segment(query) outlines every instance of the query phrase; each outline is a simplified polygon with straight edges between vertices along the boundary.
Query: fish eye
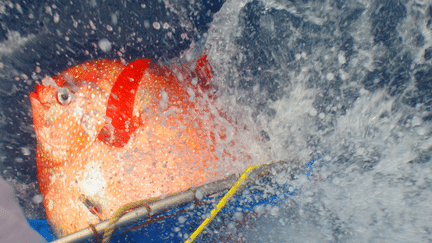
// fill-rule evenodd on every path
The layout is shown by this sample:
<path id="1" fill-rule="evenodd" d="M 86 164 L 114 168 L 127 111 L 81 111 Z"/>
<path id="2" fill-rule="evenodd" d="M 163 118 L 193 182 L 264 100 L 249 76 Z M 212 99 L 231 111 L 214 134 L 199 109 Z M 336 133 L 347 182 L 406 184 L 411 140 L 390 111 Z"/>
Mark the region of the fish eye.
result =
<path id="1" fill-rule="evenodd" d="M 60 104 L 65 105 L 69 104 L 71 102 L 72 96 L 68 88 L 62 88 L 57 94 L 57 98 Z"/>

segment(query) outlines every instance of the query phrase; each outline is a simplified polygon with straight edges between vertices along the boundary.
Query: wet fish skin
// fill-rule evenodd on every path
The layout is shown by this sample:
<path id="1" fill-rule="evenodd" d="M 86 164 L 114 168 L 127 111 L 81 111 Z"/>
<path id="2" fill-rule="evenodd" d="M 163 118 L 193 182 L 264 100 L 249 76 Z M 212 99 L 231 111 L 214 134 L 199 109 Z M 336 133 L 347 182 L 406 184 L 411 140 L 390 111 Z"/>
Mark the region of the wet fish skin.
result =
<path id="1" fill-rule="evenodd" d="M 99 222 L 99 216 L 106 220 L 120 207 L 128 203 L 180 191 L 222 178 L 227 174 L 236 172 L 234 167 L 222 166 L 221 160 L 239 160 L 242 155 L 234 155 L 224 151 L 217 151 L 218 141 L 226 137 L 223 126 L 213 125 L 215 115 L 211 113 L 201 97 L 208 91 L 211 78 L 211 67 L 204 56 L 198 60 L 195 70 L 190 70 L 190 65 L 179 65 L 172 67 L 149 63 L 142 74 L 137 89 L 123 90 L 124 95 L 128 91 L 136 92 L 133 105 L 114 105 L 109 102 L 110 96 L 114 97 L 113 87 L 127 67 L 120 62 L 109 60 L 90 61 L 70 68 L 53 78 L 46 77 L 30 96 L 37 139 L 37 152 L 36 157 L 39 182 L 47 217 L 58 236 L 64 236 Z M 118 116 L 108 114 L 107 110 L 115 110 L 121 106 L 126 115 Z M 97 206 L 98 215 L 88 208 L 85 202 L 91 202 Z M 113 119 L 125 121 L 120 127 L 113 123 Z M 118 140 L 119 134 L 128 135 Z"/>

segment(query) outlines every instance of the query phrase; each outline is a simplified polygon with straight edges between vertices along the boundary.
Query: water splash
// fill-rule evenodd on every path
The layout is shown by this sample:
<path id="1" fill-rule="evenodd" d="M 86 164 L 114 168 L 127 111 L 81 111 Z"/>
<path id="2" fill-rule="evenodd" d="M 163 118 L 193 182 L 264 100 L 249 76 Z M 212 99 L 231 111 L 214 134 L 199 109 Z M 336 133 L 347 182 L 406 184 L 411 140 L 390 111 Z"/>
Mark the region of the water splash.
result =
<path id="1" fill-rule="evenodd" d="M 430 101 L 428 77 L 431 68 L 429 51 L 431 43 L 429 36 L 430 4 L 415 1 L 389 3 L 354 1 L 339 2 L 335 1 L 314 2 L 255 1 L 228 1 L 216 16 L 209 31 L 208 45 L 219 85 L 224 91 L 224 100 L 236 106 L 241 121 L 261 140 L 255 149 L 270 160 L 298 158 L 303 169 L 309 159 L 322 158 L 314 165 L 312 178 L 302 178 L 300 170 L 298 175 L 275 175 L 278 179 L 286 177 L 287 183 L 300 189 L 296 194 L 277 205 L 280 210 L 270 208 L 239 222 L 227 220 L 232 225 L 229 239 L 236 241 L 259 242 L 263 240 L 271 242 L 361 241 L 414 242 L 431 240 L 428 218 L 432 215 L 432 207 L 427 204 L 431 199 L 430 159 L 431 155 L 430 122 Z M 214 234 L 215 239 L 228 239 L 221 236 Z"/>

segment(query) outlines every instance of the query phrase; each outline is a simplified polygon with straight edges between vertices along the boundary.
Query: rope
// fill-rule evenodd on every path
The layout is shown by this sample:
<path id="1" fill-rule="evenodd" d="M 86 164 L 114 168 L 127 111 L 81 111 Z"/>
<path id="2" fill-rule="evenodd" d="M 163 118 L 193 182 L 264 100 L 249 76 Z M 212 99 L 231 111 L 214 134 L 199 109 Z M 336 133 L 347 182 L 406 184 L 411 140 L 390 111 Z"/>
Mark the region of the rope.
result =
<path id="1" fill-rule="evenodd" d="M 130 211 L 143 207 L 145 207 L 147 210 L 150 219 L 151 218 L 153 217 L 149 214 L 151 213 L 151 208 L 149 204 L 156 202 L 161 200 L 161 198 L 151 198 L 144 200 L 140 200 L 130 203 L 124 205 L 117 210 L 116 211 L 112 216 L 110 220 L 109 224 L 105 230 L 104 230 L 102 243 L 109 243 L 117 222 L 122 216 Z M 171 193 L 166 196 L 169 197 L 175 195 L 179 193 Z"/>
<path id="2" fill-rule="evenodd" d="M 262 165 L 258 165 L 254 166 L 251 166 L 242 174 L 240 178 L 221 200 L 217 205 L 216 208 L 211 211 L 211 216 L 210 218 L 206 218 L 203 222 L 195 231 L 185 243 L 192 243 L 202 231 L 216 216 L 219 212 L 225 205 L 235 194 L 238 188 L 242 186 L 242 184 L 253 170 L 261 166 Z"/>
<path id="3" fill-rule="evenodd" d="M 109 243 L 112 234 L 116 223 L 122 216 L 128 212 L 141 207 L 145 207 L 146 208 L 149 215 L 150 216 L 151 209 L 149 205 L 147 204 L 161 200 L 157 198 L 151 198 L 146 200 L 141 200 L 124 205 L 116 211 L 112 217 L 111 217 L 109 225 L 105 230 L 103 236 L 103 243 Z"/>
<path id="4" fill-rule="evenodd" d="M 204 220 L 203 222 L 195 231 L 185 243 L 192 243 L 209 223 L 211 222 L 225 205 L 235 194 L 238 189 L 242 186 L 244 182 L 252 172 L 252 171 L 261 166 L 262 165 L 257 165 L 248 167 L 247 169 L 230 189 L 227 193 L 216 206 L 216 208 L 211 211 L 211 217 Z M 151 208 L 150 208 L 149 204 L 161 200 L 160 198 L 151 198 L 146 200 L 141 200 L 124 205 L 115 212 L 111 218 L 109 224 L 105 230 L 104 230 L 102 242 L 107 243 L 109 242 L 115 227 L 116 222 L 125 214 L 128 212 L 141 207 L 145 207 L 150 215 Z M 174 195 L 178 193 L 173 193 L 168 195 Z"/>

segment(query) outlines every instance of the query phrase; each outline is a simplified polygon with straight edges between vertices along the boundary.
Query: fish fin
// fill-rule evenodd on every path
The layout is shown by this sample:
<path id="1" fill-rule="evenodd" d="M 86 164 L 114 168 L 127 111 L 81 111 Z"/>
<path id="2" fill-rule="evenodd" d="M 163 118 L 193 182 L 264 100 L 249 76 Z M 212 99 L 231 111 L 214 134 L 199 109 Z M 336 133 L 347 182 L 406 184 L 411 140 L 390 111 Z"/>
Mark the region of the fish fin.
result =
<path id="1" fill-rule="evenodd" d="M 149 59 L 140 59 L 131 63 L 120 73 L 111 90 L 107 105 L 106 116 L 108 118 L 104 127 L 97 137 L 102 141 L 110 145 L 117 147 L 122 147 L 127 144 L 130 138 L 130 134 L 134 132 L 135 126 L 133 123 L 133 109 L 135 98 L 139 84 L 151 60 Z"/>
<path id="2" fill-rule="evenodd" d="M 204 90 L 208 90 L 210 87 L 210 82 L 212 78 L 212 67 L 210 63 L 208 62 L 206 53 L 205 53 L 197 60 L 195 70 L 195 74 L 198 80 L 197 81 L 198 85 Z"/>

